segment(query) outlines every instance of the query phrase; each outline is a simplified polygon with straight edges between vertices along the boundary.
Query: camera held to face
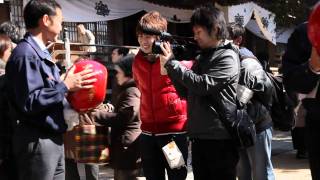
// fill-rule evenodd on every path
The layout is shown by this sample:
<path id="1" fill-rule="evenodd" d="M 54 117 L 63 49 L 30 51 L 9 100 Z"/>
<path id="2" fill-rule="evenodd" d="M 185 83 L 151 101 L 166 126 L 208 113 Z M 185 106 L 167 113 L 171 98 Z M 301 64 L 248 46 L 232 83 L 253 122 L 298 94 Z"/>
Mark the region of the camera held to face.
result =
<path id="1" fill-rule="evenodd" d="M 200 49 L 197 44 L 193 39 L 193 38 L 188 37 L 184 37 L 172 35 L 170 33 L 166 32 L 161 32 L 150 29 L 144 29 L 143 32 L 144 33 L 152 35 L 156 35 L 160 37 L 159 40 L 155 41 L 153 44 L 152 49 L 152 53 L 155 54 L 163 54 L 160 44 L 163 42 L 170 42 L 172 50 L 176 60 L 193 60 L 197 56 L 198 52 Z"/>

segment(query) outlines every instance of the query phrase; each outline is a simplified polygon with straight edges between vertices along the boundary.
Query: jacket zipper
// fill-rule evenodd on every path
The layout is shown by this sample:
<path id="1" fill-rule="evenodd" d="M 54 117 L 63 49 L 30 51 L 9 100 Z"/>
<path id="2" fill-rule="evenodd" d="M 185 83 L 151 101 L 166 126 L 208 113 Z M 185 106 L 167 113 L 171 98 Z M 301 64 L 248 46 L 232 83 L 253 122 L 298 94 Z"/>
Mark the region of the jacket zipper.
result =
<path id="1" fill-rule="evenodd" d="M 151 99 L 151 110 L 153 125 L 154 130 L 157 132 L 157 128 L 156 121 L 154 113 L 154 104 L 153 106 L 154 100 L 152 99 L 154 99 L 153 95 L 152 76 L 154 66 L 153 66 L 156 62 L 152 64 L 151 63 L 149 64 L 151 68 L 150 67 L 149 76 L 150 87 L 149 91 L 150 89 Z"/>
<path id="2" fill-rule="evenodd" d="M 244 144 L 240 135 L 239 129 L 240 123 L 241 122 L 238 122 L 237 126 L 236 130 L 237 128 L 237 132 L 241 146 L 242 147 L 244 147 Z M 242 111 L 241 111 L 241 113 L 244 113 Z M 243 114 L 240 116 L 242 117 L 243 115 Z M 241 121 L 241 120 L 240 119 L 240 121 Z"/>

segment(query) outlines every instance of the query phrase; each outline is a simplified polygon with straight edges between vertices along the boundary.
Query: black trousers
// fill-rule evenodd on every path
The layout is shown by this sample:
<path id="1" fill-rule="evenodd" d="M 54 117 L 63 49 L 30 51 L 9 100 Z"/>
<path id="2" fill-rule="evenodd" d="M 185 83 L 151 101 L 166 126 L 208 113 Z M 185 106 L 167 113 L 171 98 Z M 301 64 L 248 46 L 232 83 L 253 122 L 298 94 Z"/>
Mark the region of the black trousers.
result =
<path id="1" fill-rule="evenodd" d="M 196 180 L 236 180 L 236 166 L 238 162 L 239 158 L 239 154 L 237 148 L 231 140 L 212 140 L 196 139 L 192 139 L 192 163 L 194 178 Z"/>
<path id="2" fill-rule="evenodd" d="M 308 155 L 310 167 L 312 178 L 314 180 L 320 180 L 320 145 L 319 141 L 320 137 L 320 127 L 319 116 L 317 117 L 313 117 L 307 116 L 306 119 L 306 138 Z"/>
<path id="3" fill-rule="evenodd" d="M 0 180 L 18 180 L 18 175 L 15 169 L 14 162 L 13 158 L 11 159 L 5 159 L 0 166 Z"/>
<path id="4" fill-rule="evenodd" d="M 168 164 L 164 155 L 161 148 L 173 140 L 174 140 L 181 152 L 186 163 L 187 162 L 188 150 L 188 143 L 187 138 L 185 134 L 172 134 L 157 136 L 152 136 L 141 134 L 140 137 L 141 154 L 143 170 L 145 176 L 147 180 L 165 180 L 165 170 L 167 171 L 168 179 L 171 180 L 182 180 L 186 179 L 187 175 L 187 167 L 182 167 L 179 169 L 171 169 Z"/>
<path id="5" fill-rule="evenodd" d="M 23 125 L 19 125 L 16 130 L 13 137 L 13 143 L 14 159 L 16 163 L 19 176 L 19 180 L 65 180 L 65 167 L 64 152 L 63 139 L 62 134 L 60 135 L 47 134 L 35 128 Z"/>
<path id="6" fill-rule="evenodd" d="M 67 159 L 65 160 L 66 166 L 66 180 L 78 180 L 82 179 L 80 177 L 79 171 L 77 165 L 77 163 L 72 159 Z M 86 164 L 84 165 L 85 173 L 85 179 L 88 180 L 98 180 L 99 176 L 99 165 L 97 164 Z"/>
<path id="7" fill-rule="evenodd" d="M 295 127 L 291 132 L 293 144 L 294 149 L 299 150 L 297 151 L 305 152 L 306 150 L 306 137 L 305 133 L 306 133 L 305 129 L 307 128 L 303 127 Z"/>
<path id="8" fill-rule="evenodd" d="M 17 173 L 14 159 L 12 145 L 12 139 L 7 139 L 5 145 L 0 145 L 5 147 L 4 151 L 5 151 L 3 159 L 2 158 L 3 162 L 0 165 L 0 180 L 18 180 L 18 173 Z"/>

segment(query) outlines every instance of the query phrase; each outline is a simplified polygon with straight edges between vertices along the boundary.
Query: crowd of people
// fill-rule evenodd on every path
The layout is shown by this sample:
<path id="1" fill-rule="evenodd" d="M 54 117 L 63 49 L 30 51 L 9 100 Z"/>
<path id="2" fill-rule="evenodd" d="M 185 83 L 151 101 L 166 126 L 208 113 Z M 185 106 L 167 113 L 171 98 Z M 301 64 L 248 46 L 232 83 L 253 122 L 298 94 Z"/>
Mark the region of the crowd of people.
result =
<path id="1" fill-rule="evenodd" d="M 223 12 L 211 5 L 204 5 L 194 10 L 190 20 L 195 41 L 200 49 L 199 54 L 193 59 L 182 61 L 176 58 L 170 43 L 165 41 L 160 44 L 162 54 L 154 54 L 152 48 L 155 41 L 159 40 L 159 35 L 149 32 L 167 32 L 168 21 L 158 11 L 151 11 L 142 16 L 136 25 L 136 35 L 139 45 L 139 51 L 134 55 L 129 53 L 129 49 L 116 47 L 112 50 L 111 61 L 114 66 L 115 78 L 112 84 L 112 101 L 103 109 L 96 109 L 78 115 L 80 120 L 85 116 L 97 124 L 111 128 L 110 141 L 110 164 L 114 171 L 114 180 L 135 180 L 142 176 L 149 180 L 181 180 L 186 179 L 188 171 L 187 167 L 188 151 L 191 150 L 191 164 L 195 180 L 237 180 L 274 180 L 275 176 L 271 160 L 272 122 L 270 107 L 272 105 L 274 88 L 267 74 L 268 66 L 245 47 L 245 28 L 235 23 L 226 23 Z M 30 0 L 24 8 L 24 19 L 27 31 L 24 37 L 20 37 L 19 28 L 12 23 L 6 22 L 0 25 L 0 115 L 1 119 L 0 140 L 0 179 L 17 180 L 79 180 L 79 163 L 65 155 L 64 136 L 68 128 L 63 113 L 65 97 L 68 93 L 92 88 L 95 81 L 95 73 L 91 66 L 86 66 L 82 71 L 75 73 L 73 66 L 62 77 L 58 67 L 48 51 L 46 44 L 55 41 L 62 28 L 63 15 L 59 4 L 52 0 Z M 319 136 L 317 114 L 320 107 L 318 87 L 320 70 L 320 57 L 309 41 L 307 35 L 307 22 L 297 27 L 289 39 L 286 52 L 283 57 L 283 82 L 288 91 L 295 92 L 297 99 L 296 113 L 299 120 L 292 132 L 295 147 L 298 149 L 297 158 L 309 158 L 312 179 L 320 179 L 320 149 L 316 141 Z M 237 109 L 239 103 L 244 106 L 255 126 L 255 144 L 250 147 L 240 148 L 235 142 L 235 137 L 223 121 L 237 121 Z M 79 41 L 92 45 L 83 50 L 89 52 L 96 52 L 94 35 L 82 24 L 78 24 Z M 100 167 L 96 164 L 84 164 L 86 179 L 98 179 Z"/>

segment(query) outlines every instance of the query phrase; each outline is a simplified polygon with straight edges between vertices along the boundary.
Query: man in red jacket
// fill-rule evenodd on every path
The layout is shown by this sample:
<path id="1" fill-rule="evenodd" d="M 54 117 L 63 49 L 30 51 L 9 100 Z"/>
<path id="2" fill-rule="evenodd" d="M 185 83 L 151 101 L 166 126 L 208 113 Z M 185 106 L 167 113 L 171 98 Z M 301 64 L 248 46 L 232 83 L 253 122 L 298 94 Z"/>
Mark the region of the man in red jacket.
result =
<path id="1" fill-rule="evenodd" d="M 186 101 L 181 99 L 168 76 L 163 72 L 161 72 L 159 55 L 152 54 L 152 44 L 160 37 L 158 36 L 147 32 L 146 29 L 158 32 L 165 32 L 167 29 L 167 20 L 161 16 L 159 12 L 151 11 L 143 16 L 140 20 L 137 26 L 136 32 L 140 46 L 140 50 L 136 56 L 133 65 L 133 75 L 136 82 L 137 86 L 141 92 L 141 99 L 140 112 L 142 124 L 141 127 L 142 131 L 141 140 L 141 152 L 143 169 L 147 179 L 158 180 L 165 180 L 165 170 L 166 168 L 169 180 L 176 180 L 185 179 L 187 175 L 187 169 L 185 165 L 180 168 L 172 168 L 171 169 L 161 149 L 170 142 L 174 141 L 180 150 L 185 161 L 187 160 L 188 149 L 188 145 L 185 128 L 187 118 L 186 113 Z"/>

